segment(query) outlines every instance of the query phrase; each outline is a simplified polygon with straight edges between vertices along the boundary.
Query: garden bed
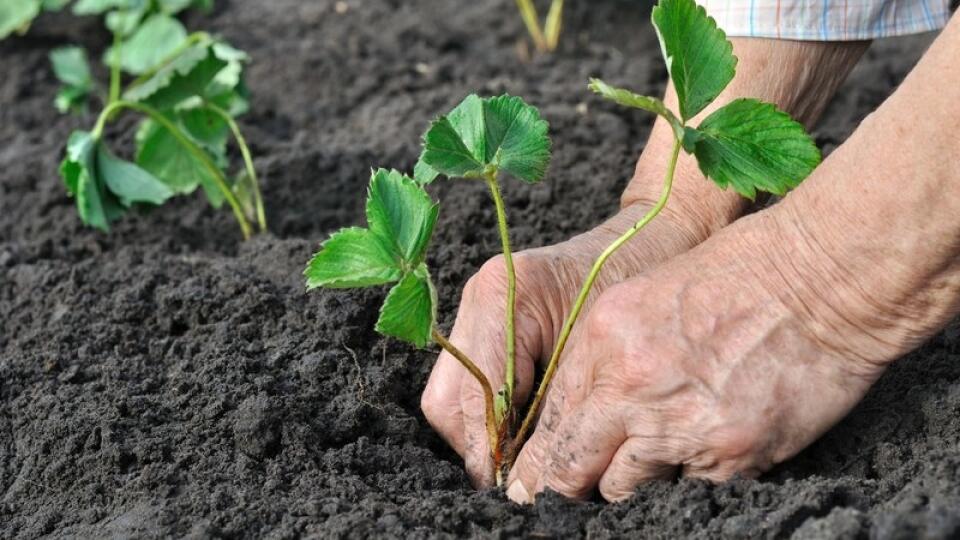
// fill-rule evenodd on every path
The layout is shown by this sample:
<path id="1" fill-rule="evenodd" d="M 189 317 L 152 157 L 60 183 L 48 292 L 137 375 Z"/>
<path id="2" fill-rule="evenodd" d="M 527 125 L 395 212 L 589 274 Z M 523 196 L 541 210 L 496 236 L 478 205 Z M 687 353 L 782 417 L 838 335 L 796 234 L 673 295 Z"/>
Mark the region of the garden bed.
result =
<path id="1" fill-rule="evenodd" d="M 653 119 L 605 104 L 585 90 L 589 75 L 656 95 L 667 79 L 645 3 L 610 0 L 570 3 L 564 42 L 556 56 L 528 59 L 518 43 L 525 35 L 512 0 L 219 1 L 215 14 L 188 16 L 189 27 L 212 28 L 251 54 L 252 111 L 242 121 L 262 175 L 271 233 L 243 244 L 229 212 L 212 210 L 199 195 L 126 217 L 107 235 L 82 226 L 56 172 L 67 134 L 93 120 L 58 115 L 51 104 L 57 87 L 46 57 L 55 46 L 79 41 L 99 54 L 110 41 L 97 20 L 44 14 L 27 36 L 0 44 L 0 537 L 321 537 L 410 536 L 661 537 L 693 536 L 828 537 L 960 536 L 960 327 L 956 323 L 888 371 L 856 411 L 807 451 L 758 480 L 736 480 L 717 487 L 700 481 L 657 482 L 643 487 L 625 504 L 575 503 L 548 494 L 529 507 L 515 506 L 498 491 L 474 492 L 458 459 L 429 428 L 418 409 L 419 395 L 435 357 L 373 333 L 381 291 L 305 291 L 301 270 L 322 239 L 339 227 L 363 222 L 363 195 L 372 165 L 412 168 L 426 123 L 470 93 L 519 95 L 539 107 L 552 126 L 556 155 L 546 182 L 536 186 L 512 184 L 506 195 L 517 248 L 550 244 L 589 228 L 614 211 Z M 482 185 L 436 183 L 431 189 L 443 203 L 431 265 L 436 269 L 443 321 L 449 326 L 464 282 L 499 246 L 492 209 Z M 828 152 L 892 91 L 930 41 L 930 35 L 877 43 L 840 92 L 814 135 Z M 115 129 L 132 136 L 134 124 L 121 121 Z"/>

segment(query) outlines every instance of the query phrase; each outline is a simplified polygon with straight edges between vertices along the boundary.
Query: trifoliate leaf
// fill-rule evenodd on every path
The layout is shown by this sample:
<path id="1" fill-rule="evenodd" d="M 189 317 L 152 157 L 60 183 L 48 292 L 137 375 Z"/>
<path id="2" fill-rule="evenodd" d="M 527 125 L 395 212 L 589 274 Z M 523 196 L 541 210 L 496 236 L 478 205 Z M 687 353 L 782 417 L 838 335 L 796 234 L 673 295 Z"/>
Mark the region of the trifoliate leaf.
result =
<path id="1" fill-rule="evenodd" d="M 145 120 L 137 134 L 137 148 L 136 161 L 139 166 L 161 180 L 174 192 L 184 194 L 192 193 L 198 186 L 202 187 L 210 203 L 218 209 L 223 203 L 225 197 L 216 181 L 213 173 L 199 158 L 194 155 L 166 128 L 150 120 Z"/>
<path id="2" fill-rule="evenodd" d="M 782 195 L 805 179 L 820 162 L 821 155 L 814 142 L 801 125 L 772 105 L 751 99 L 739 99 L 713 112 L 700 125 L 696 131 L 698 135 L 691 137 L 695 155 L 702 172 L 723 188 L 729 185 L 742 195 L 753 200 L 758 190 Z"/>
<path id="3" fill-rule="evenodd" d="M 157 178 L 148 172 L 134 164 L 114 156 L 101 144 L 98 149 L 97 156 L 97 173 L 103 183 L 118 199 L 124 206 L 128 207 L 135 203 L 145 203 L 159 205 L 174 195 L 173 191 Z"/>
<path id="4" fill-rule="evenodd" d="M 543 178 L 550 159 L 550 141 L 547 134 L 548 125 L 540 116 L 539 111 L 519 98 L 505 95 L 484 100 L 472 94 L 450 113 L 436 120 L 424 136 L 424 151 L 417 167 L 421 174 L 414 174 L 422 185 L 436 177 L 434 172 L 451 177 L 476 178 L 492 172 L 504 171 L 526 182 L 538 182 Z"/>
<path id="5" fill-rule="evenodd" d="M 401 279 L 402 272 L 388 248 L 369 230 L 355 227 L 341 230 L 333 235 L 321 246 L 321 250 L 315 254 L 304 273 L 307 278 L 307 286 L 308 290 L 320 287 L 339 288 L 365 287 L 395 282 Z"/>
<path id="6" fill-rule="evenodd" d="M 0 39 L 3 39 L 12 33 L 26 28 L 30 23 L 39 13 L 41 6 L 40 0 L 0 0 Z"/>
<path id="7" fill-rule="evenodd" d="M 589 89 L 606 99 L 626 107 L 641 109 L 659 115 L 669 122 L 676 136 L 682 136 L 683 130 L 683 125 L 661 100 L 657 98 L 637 94 L 628 90 L 611 86 L 599 79 L 591 78 L 589 85 Z"/>
<path id="8" fill-rule="evenodd" d="M 176 19 L 167 15 L 158 14 L 150 17 L 124 42 L 121 48 L 121 66 L 124 71 L 136 75 L 146 73 L 163 62 L 182 45 L 187 38 L 187 32 L 183 25 Z M 104 61 L 108 66 L 113 65 L 115 58 L 114 48 L 110 48 L 104 54 Z"/>
<path id="9" fill-rule="evenodd" d="M 426 268 L 422 266 L 416 271 L 407 273 L 399 283 L 391 289 L 381 309 L 380 316 L 375 329 L 383 335 L 394 337 L 410 343 L 419 348 L 425 347 L 430 341 L 435 318 L 436 293 Z"/>
<path id="10" fill-rule="evenodd" d="M 219 72 L 227 66 L 227 62 L 218 58 L 211 50 L 210 43 L 201 43 L 187 48 L 156 71 L 144 79 L 136 81 L 124 94 L 125 99 L 144 102 L 158 109 L 171 109 L 189 98 L 206 95 L 206 91 Z"/>
<path id="11" fill-rule="evenodd" d="M 373 173 L 370 184 L 366 209 L 369 228 L 382 242 L 385 246 L 390 246 L 399 266 L 409 269 L 414 268 L 422 262 L 438 216 L 439 206 L 432 201 L 427 193 L 411 179 L 396 171 L 381 169 Z"/>
<path id="12" fill-rule="evenodd" d="M 684 123 L 701 111 L 719 95 L 734 77 L 737 60 L 732 53 L 732 44 L 726 39 L 726 35 L 694 0 L 661 0 L 653 10 L 652 19 L 659 38 L 662 52 L 671 78 L 674 84 L 679 100 L 681 118 Z"/>

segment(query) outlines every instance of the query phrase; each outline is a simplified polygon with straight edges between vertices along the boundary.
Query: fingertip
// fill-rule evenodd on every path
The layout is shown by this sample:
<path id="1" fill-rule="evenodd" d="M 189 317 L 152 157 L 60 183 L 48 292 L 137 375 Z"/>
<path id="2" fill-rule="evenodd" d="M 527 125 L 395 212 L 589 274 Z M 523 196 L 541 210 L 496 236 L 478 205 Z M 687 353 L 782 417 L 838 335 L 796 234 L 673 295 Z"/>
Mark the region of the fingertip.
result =
<path id="1" fill-rule="evenodd" d="M 509 499 L 518 504 L 526 505 L 533 503 L 533 498 L 525 487 L 522 482 L 518 480 L 514 480 L 510 484 L 506 494 Z"/>

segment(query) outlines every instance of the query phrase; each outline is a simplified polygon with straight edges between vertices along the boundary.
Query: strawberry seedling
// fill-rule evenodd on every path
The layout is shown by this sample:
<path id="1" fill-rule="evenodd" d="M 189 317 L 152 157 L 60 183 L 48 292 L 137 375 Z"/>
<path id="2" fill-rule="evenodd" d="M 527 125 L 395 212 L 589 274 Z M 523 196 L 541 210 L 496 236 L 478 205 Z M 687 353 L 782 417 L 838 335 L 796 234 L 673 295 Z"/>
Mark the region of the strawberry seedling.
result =
<path id="1" fill-rule="evenodd" d="M 114 36 L 114 44 L 104 53 L 103 62 L 111 69 L 108 88 L 100 93 L 85 52 L 81 47 L 63 47 L 50 54 L 55 76 L 63 83 L 54 103 L 61 112 L 86 112 L 91 97 L 100 95 L 103 106 L 92 129 L 71 133 L 61 174 L 69 193 L 75 197 L 81 221 L 104 231 L 133 204 L 160 205 L 172 196 L 202 190 L 211 204 L 218 208 L 228 203 L 246 239 L 254 233 L 254 221 L 262 232 L 266 230 L 266 217 L 251 154 L 235 118 L 248 110 L 247 93 L 242 77 L 247 54 L 204 32 L 190 34 L 173 15 L 189 7 L 210 8 L 211 0 L 77 0 L 72 9 L 76 15 L 102 15 Z M 144 117 L 137 130 L 134 162 L 121 159 L 109 151 L 104 140 L 105 127 L 125 111 L 133 111 Z M 230 178 L 227 145 L 232 135 L 244 163 L 243 173 Z M 43 5 L 56 10 L 69 3 L 46 1 Z M 130 79 L 126 89 L 122 88 L 125 73 Z M 4 20 L 4 5 L 0 2 L 0 21 Z"/>
<path id="2" fill-rule="evenodd" d="M 535 183 L 543 179 L 550 157 L 550 141 L 547 135 L 548 126 L 537 110 L 516 97 L 504 96 L 484 99 L 472 94 L 452 111 L 434 122 L 424 136 L 423 153 L 415 168 L 414 179 L 397 172 L 381 170 L 374 172 L 370 184 L 366 209 L 368 229 L 349 228 L 341 230 L 324 243 L 305 271 L 308 288 L 353 288 L 395 283 L 382 307 L 376 330 L 424 348 L 432 340 L 448 351 L 477 379 L 484 391 L 488 437 L 497 465 L 501 463 L 513 423 L 512 398 L 515 380 L 515 333 L 514 328 L 516 285 L 505 207 L 500 190 L 500 175 L 508 174 L 524 182 Z M 436 327 L 436 293 L 424 260 L 439 210 L 423 188 L 441 175 L 484 182 L 490 191 L 494 204 L 508 278 L 508 291 L 505 312 L 507 366 L 504 386 L 495 392 L 487 378 L 472 361 L 445 338 Z"/>
<path id="3" fill-rule="evenodd" d="M 527 182 L 538 182 L 543 178 L 551 154 L 547 128 L 538 111 L 518 98 L 506 96 L 484 99 L 472 95 L 448 114 L 435 121 L 424 137 L 424 150 L 411 178 L 394 171 L 374 171 L 367 199 L 367 229 L 345 228 L 326 241 L 305 270 L 308 288 L 347 288 L 394 284 L 381 310 L 377 331 L 423 347 L 432 340 L 448 351 L 476 378 L 484 391 L 487 433 L 498 480 L 502 480 L 536 420 L 572 330 L 607 259 L 661 213 L 669 200 L 680 150 L 694 155 L 703 174 L 722 188 L 730 187 L 743 196 L 752 199 L 760 191 L 783 195 L 810 174 L 820 161 L 820 152 L 802 126 L 771 104 L 741 98 L 715 110 L 695 127 L 689 123 L 719 96 L 735 75 L 736 60 L 725 34 L 694 0 L 661 0 L 651 15 L 679 101 L 679 113 L 672 112 L 660 99 L 638 95 L 593 79 L 589 87 L 607 99 L 661 115 L 673 129 L 674 141 L 660 198 L 647 214 L 601 253 L 587 277 L 562 328 L 542 380 L 517 431 L 512 399 L 515 386 L 515 336 L 514 323 L 516 284 L 505 211 L 498 180 L 502 172 Z M 422 187 L 440 175 L 484 181 L 490 189 L 496 211 L 508 281 L 505 315 L 505 385 L 496 392 L 483 372 L 436 329 L 436 292 L 424 261 L 439 209 Z"/>

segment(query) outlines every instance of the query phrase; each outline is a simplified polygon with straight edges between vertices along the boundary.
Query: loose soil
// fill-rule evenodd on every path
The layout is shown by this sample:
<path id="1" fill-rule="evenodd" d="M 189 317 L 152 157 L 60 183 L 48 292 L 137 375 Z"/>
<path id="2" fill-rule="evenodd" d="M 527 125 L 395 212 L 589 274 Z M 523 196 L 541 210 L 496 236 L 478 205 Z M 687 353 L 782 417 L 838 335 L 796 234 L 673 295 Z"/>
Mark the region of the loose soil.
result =
<path id="1" fill-rule="evenodd" d="M 524 60 L 516 45 L 524 33 L 512 0 L 348 0 L 342 14 L 332 0 L 220 1 L 216 14 L 188 16 L 190 27 L 214 29 L 252 54 L 253 111 L 242 121 L 262 172 L 272 234 L 242 244 L 229 212 L 211 210 L 199 195 L 126 218 L 108 235 L 82 227 L 56 173 L 67 134 L 93 119 L 59 116 L 51 106 L 56 87 L 45 56 L 55 46 L 79 41 L 99 55 L 109 40 L 96 20 L 44 14 L 29 34 L 0 45 L 0 538 L 72 537 L 536 537 L 594 537 L 944 538 L 960 536 L 960 326 L 955 324 L 889 370 L 861 405 L 810 449 L 758 480 L 737 480 L 718 486 L 687 480 L 646 484 L 625 504 L 573 503 L 549 493 L 529 507 L 514 506 L 498 491 L 474 492 L 457 458 L 428 427 L 418 409 L 418 397 L 435 356 L 382 338 L 371 331 L 383 291 L 305 293 L 300 271 L 320 241 L 335 228 L 363 222 L 362 200 L 371 165 L 411 168 L 418 153 L 418 139 L 430 118 L 470 93 L 514 93 L 541 107 L 553 130 L 556 153 L 548 182 L 534 187 L 512 184 L 507 191 L 517 247 L 551 244 L 592 226 L 614 211 L 652 118 L 607 106 L 585 92 L 587 76 L 600 76 L 647 93 L 660 93 L 666 79 L 645 3 L 608 0 L 570 3 L 564 46 L 557 55 Z M 435 186 L 444 208 L 430 262 L 436 271 L 444 323 L 450 325 L 463 283 L 498 247 L 491 207 L 481 185 Z M 931 40 L 930 35 L 877 43 L 840 92 L 815 136 L 829 152 L 892 91 Z M 129 141 L 135 124 L 125 120 L 112 133 Z"/>

